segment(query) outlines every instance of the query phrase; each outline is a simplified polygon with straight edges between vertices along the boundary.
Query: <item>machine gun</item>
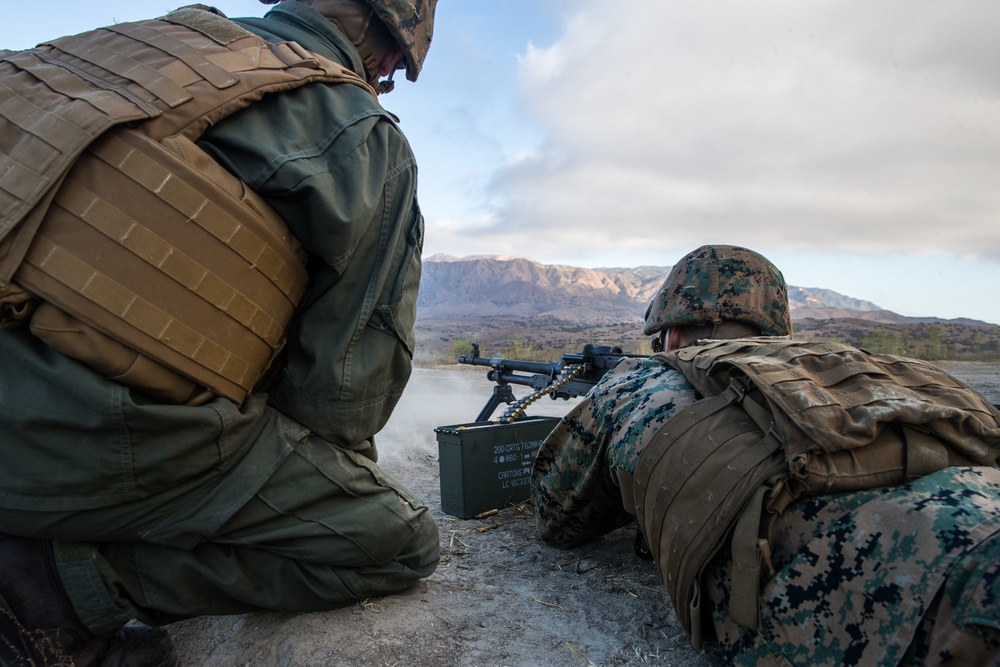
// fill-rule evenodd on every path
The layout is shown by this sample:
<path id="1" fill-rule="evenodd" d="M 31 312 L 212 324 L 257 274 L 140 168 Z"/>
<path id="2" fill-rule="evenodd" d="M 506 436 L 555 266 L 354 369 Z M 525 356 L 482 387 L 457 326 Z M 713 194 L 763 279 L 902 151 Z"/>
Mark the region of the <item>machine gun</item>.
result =
<path id="1" fill-rule="evenodd" d="M 524 416 L 525 409 L 532 403 L 547 395 L 554 399 L 567 399 L 586 395 L 601 377 L 625 356 L 621 347 L 586 344 L 580 353 L 564 354 L 561 360 L 549 362 L 538 362 L 500 358 L 481 358 L 479 344 L 473 342 L 471 354 L 459 356 L 458 362 L 462 364 L 491 367 L 486 378 L 496 383 L 491 397 L 476 418 L 477 422 L 489 421 L 498 406 L 505 403 L 510 406 L 498 422 L 509 423 Z M 516 399 L 511 388 L 512 384 L 534 388 L 535 392 L 520 400 Z"/>
<path id="2" fill-rule="evenodd" d="M 586 345 L 580 353 L 566 354 L 559 361 L 546 362 L 480 357 L 480 346 L 474 343 L 470 354 L 458 358 L 460 364 L 489 367 L 487 378 L 495 384 L 492 395 L 474 422 L 435 428 L 438 444 L 442 511 L 464 519 L 524 501 L 529 497 L 531 471 L 536 453 L 542 442 L 560 420 L 556 417 L 529 417 L 524 413 L 527 407 L 546 395 L 556 400 L 584 396 L 613 367 L 626 356 L 620 347 Z M 511 384 L 529 387 L 535 391 L 521 399 L 514 397 Z M 491 421 L 492 415 L 501 404 L 509 405 L 502 417 Z"/>

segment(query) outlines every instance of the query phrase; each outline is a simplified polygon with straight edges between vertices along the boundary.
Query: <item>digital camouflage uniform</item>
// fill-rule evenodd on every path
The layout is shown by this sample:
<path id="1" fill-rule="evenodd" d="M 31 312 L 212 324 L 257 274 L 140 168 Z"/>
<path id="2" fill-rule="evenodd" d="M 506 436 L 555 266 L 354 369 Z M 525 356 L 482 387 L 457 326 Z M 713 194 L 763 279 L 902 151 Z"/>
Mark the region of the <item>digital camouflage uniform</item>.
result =
<path id="1" fill-rule="evenodd" d="M 288 333 L 286 365 L 268 394 L 252 393 L 240 407 L 221 397 L 199 406 L 157 404 L 49 348 L 23 328 L 0 332 L 0 459 L 0 531 L 54 541 L 60 577 L 80 619 L 95 635 L 107 635 L 132 618 L 156 625 L 195 615 L 237 613 L 259 609 L 302 611 L 327 609 L 404 589 L 434 571 L 439 555 L 437 528 L 427 508 L 375 462 L 374 435 L 384 426 L 409 377 L 423 225 L 416 199 L 416 165 L 409 146 L 393 119 L 370 93 L 355 85 L 309 85 L 267 97 L 210 128 L 198 143 L 219 162 L 263 197 L 279 214 L 309 253 L 310 289 Z M 234 23 L 271 41 L 292 40 L 366 77 L 356 49 L 328 20 L 308 6 L 289 0 L 264 16 Z"/>
<path id="2" fill-rule="evenodd" d="M 634 516 L 623 509 L 617 469 L 634 474 L 641 444 L 679 409 L 691 404 L 696 398 L 694 390 L 681 374 L 653 359 L 625 358 L 605 375 L 579 404 L 564 417 L 542 444 L 537 454 L 532 479 L 532 490 L 539 532 L 545 542 L 564 548 L 572 547 L 634 522 Z"/>
<path id="3" fill-rule="evenodd" d="M 951 467 L 899 487 L 800 500 L 775 520 L 772 559 L 779 574 L 761 588 L 761 624 L 757 633 L 740 627 L 728 618 L 729 572 L 723 556 L 708 570 L 706 585 L 723 654 L 733 665 L 927 665 L 936 664 L 975 665 L 994 664 L 1000 654 L 1000 517 L 1000 472 L 992 468 L 959 468 Z"/>
<path id="4" fill-rule="evenodd" d="M 1000 471 L 984 468 L 949 468 L 901 487 L 800 500 L 775 520 L 772 558 L 778 574 L 761 589 L 761 624 L 759 633 L 741 628 L 728 619 L 729 555 L 725 548 L 707 570 L 706 584 L 722 652 L 730 663 L 741 665 L 939 664 L 950 654 L 963 657 L 953 664 L 986 664 L 1000 646 L 1000 539 Z M 622 359 L 562 421 L 540 448 L 532 479 L 532 493 L 540 535 L 549 544 L 567 548 L 628 524 L 634 518 L 623 509 L 616 468 L 633 472 L 643 443 L 674 413 L 697 400 L 693 389 L 679 373 L 652 360 Z"/>
<path id="5" fill-rule="evenodd" d="M 776 574 L 761 588 L 759 632 L 740 627 L 729 618 L 731 551 L 723 547 L 706 571 L 703 585 L 723 654 L 729 663 L 738 665 L 945 664 L 985 664 L 996 661 L 1000 638 L 1000 539 L 1000 471 L 994 468 L 957 468 L 953 466 L 903 486 L 798 500 L 773 521 L 771 548 Z M 701 398 L 683 375 L 654 359 L 625 358 L 596 384 L 587 397 L 564 417 L 539 449 L 532 477 L 532 494 L 539 533 L 546 542 L 566 549 L 633 522 L 633 516 L 624 509 L 619 471 L 634 475 L 643 447 L 670 417 Z M 730 246 L 704 246 L 682 258 L 646 311 L 646 335 L 655 335 L 675 326 L 718 327 L 727 320 L 751 325 L 767 336 L 789 335 L 791 327 L 784 277 L 766 259 L 746 249 Z"/>

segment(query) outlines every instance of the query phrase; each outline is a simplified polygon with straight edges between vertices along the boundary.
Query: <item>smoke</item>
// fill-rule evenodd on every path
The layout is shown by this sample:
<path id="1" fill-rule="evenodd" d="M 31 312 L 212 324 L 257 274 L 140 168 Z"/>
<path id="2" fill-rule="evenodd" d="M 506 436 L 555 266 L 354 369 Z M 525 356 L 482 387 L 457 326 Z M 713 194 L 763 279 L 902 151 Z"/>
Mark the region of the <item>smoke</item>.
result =
<path id="1" fill-rule="evenodd" d="M 437 451 L 435 428 L 473 422 L 492 394 L 494 384 L 486 378 L 487 368 L 458 367 L 453 369 L 415 369 L 407 386 L 386 427 L 376 437 L 380 455 L 390 458 L 398 456 L 431 455 L 436 461 Z M 563 416 L 578 400 L 565 401 L 543 398 L 530 407 L 529 414 L 535 416 Z M 521 398 L 531 393 L 528 388 L 514 387 L 516 398 Z M 504 413 L 502 405 L 494 414 L 494 419 Z"/>

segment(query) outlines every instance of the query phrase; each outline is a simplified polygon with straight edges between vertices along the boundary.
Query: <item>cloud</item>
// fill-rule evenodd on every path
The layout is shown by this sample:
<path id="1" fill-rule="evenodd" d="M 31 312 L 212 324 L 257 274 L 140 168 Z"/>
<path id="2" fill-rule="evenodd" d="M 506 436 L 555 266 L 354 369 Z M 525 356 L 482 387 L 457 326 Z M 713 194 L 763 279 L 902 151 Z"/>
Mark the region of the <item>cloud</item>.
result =
<path id="1" fill-rule="evenodd" d="M 981 0 L 959 4 L 922 0 L 890 0 L 880 3 L 786 0 L 682 2 L 639 0 L 613 5 L 603 0 L 584 0 L 568 5 L 565 34 L 549 46 L 528 46 L 518 68 L 520 102 L 545 132 L 537 152 L 501 168 L 490 182 L 491 201 L 500 202 L 493 228 L 513 248 L 529 246 L 540 253 L 574 238 L 640 246 L 651 241 L 687 248 L 694 243 L 725 241 L 790 250 L 816 249 L 874 253 L 893 251 L 916 254 L 942 250 L 958 255 L 1000 259 L 1000 190 L 996 183 L 1000 157 L 1000 84 L 993 70 L 1000 57 L 1000 42 L 995 38 L 1000 6 Z"/>

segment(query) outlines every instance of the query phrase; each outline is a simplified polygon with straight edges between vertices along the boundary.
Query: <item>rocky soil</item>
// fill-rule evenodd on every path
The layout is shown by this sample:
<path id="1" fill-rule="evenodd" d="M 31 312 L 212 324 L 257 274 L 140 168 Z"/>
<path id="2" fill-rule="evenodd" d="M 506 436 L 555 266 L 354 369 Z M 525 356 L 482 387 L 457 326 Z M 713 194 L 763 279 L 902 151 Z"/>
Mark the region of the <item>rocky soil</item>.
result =
<path id="1" fill-rule="evenodd" d="M 537 539 L 528 507 L 510 508 L 486 519 L 461 520 L 441 512 L 435 427 L 472 421 L 492 389 L 482 369 L 418 369 L 389 425 L 379 440 L 382 464 L 426 501 L 440 525 L 442 560 L 436 573 L 405 594 L 366 601 L 340 610 L 307 614 L 256 613 L 237 616 L 195 618 L 169 627 L 184 665 L 212 667 L 304 667 L 316 665 L 434 667 L 439 666 L 579 666 L 674 665 L 716 667 L 722 663 L 711 650 L 694 651 L 678 622 L 653 564 L 636 558 L 633 549 L 634 529 L 624 529 L 586 547 L 565 552 L 547 547 Z M 942 365 L 1000 404 L 1000 364 L 950 363 Z M 569 406 L 544 400 L 535 411 L 559 415 Z"/>

